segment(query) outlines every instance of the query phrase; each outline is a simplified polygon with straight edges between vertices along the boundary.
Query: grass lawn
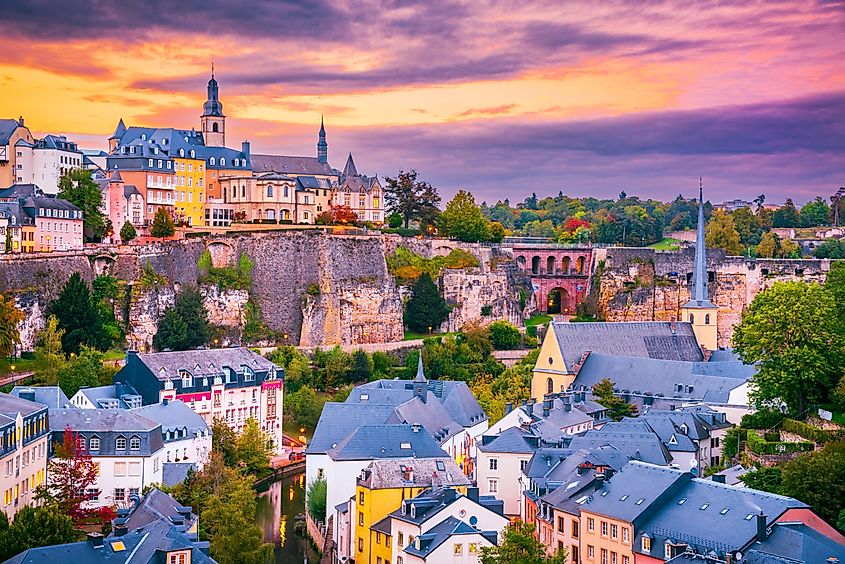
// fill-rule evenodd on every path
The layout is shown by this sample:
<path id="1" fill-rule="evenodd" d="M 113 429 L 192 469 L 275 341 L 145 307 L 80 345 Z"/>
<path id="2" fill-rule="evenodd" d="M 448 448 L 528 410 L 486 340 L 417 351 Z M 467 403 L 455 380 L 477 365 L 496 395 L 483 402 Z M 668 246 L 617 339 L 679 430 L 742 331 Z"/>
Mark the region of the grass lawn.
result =
<path id="1" fill-rule="evenodd" d="M 0 375 L 8 375 L 11 371 L 10 364 L 15 365 L 15 372 L 25 372 L 33 370 L 35 366 L 35 361 L 31 359 L 16 358 L 10 363 L 8 357 L 0 358 Z"/>
<path id="2" fill-rule="evenodd" d="M 548 323 L 552 320 L 551 316 L 544 314 L 537 314 L 529 318 L 525 322 L 526 327 L 530 326 L 534 326 L 541 325 Z"/>
<path id="3" fill-rule="evenodd" d="M 112 360 L 122 360 L 125 356 L 125 352 L 121 350 L 110 350 L 104 353 L 103 360 L 107 361 Z"/>
<path id="4" fill-rule="evenodd" d="M 662 240 L 648 247 L 658 250 L 670 251 L 680 249 L 680 241 L 676 239 L 670 238 L 663 238 Z"/>
<path id="5" fill-rule="evenodd" d="M 410 340 L 423 339 L 433 337 L 445 337 L 450 335 L 454 335 L 457 333 L 419 333 L 407 330 L 406 330 L 404 334 L 403 340 L 407 341 Z"/>

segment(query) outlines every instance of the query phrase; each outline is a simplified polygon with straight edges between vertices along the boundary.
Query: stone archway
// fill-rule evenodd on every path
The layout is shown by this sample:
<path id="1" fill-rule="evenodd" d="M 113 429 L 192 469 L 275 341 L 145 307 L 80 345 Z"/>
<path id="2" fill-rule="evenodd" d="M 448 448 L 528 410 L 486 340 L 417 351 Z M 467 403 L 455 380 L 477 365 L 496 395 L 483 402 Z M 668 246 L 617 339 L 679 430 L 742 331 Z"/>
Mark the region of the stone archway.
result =
<path id="1" fill-rule="evenodd" d="M 541 262 L 541 257 L 537 256 L 533 256 L 532 259 L 531 266 L 531 270 L 532 274 L 540 274 Z"/>
<path id="2" fill-rule="evenodd" d="M 573 309 L 572 298 L 565 288 L 555 287 L 548 293 L 546 303 L 546 311 L 549 315 L 564 314 L 573 314 Z"/>

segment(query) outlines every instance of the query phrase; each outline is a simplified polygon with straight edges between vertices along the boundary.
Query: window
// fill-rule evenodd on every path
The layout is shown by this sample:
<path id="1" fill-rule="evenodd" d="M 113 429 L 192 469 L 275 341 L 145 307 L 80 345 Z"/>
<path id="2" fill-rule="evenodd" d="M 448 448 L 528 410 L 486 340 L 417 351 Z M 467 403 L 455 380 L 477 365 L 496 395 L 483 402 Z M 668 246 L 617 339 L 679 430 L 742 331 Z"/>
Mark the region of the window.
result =
<path id="1" fill-rule="evenodd" d="M 611 552 L 611 564 L 617 564 L 618 562 L 617 557 L 617 553 L 615 552 Z"/>
<path id="2" fill-rule="evenodd" d="M 610 529 L 610 533 L 611 538 L 615 540 L 616 539 L 618 538 L 618 526 L 615 524 L 611 524 Z"/>
<path id="3" fill-rule="evenodd" d="M 489 493 L 497 493 L 498 491 L 498 481 L 494 479 L 490 479 L 492 480 L 489 480 Z"/>
<path id="4" fill-rule="evenodd" d="M 376 535 L 376 544 L 381 544 L 381 539 L 382 535 L 381 532 L 377 532 Z"/>
<path id="5" fill-rule="evenodd" d="M 529 462 L 529 460 L 521 460 L 520 463 L 520 471 L 524 471 L 527 467 Z"/>
<path id="6" fill-rule="evenodd" d="M 122 437 L 118 437 L 116 440 L 115 448 L 120 451 L 122 450 L 126 450 L 126 438 Z"/>
<path id="7" fill-rule="evenodd" d="M 267 185 L 267 189 L 266 191 L 268 199 L 273 197 L 273 185 Z"/>
<path id="8" fill-rule="evenodd" d="M 579 522 L 573 518 L 571 526 L 572 533 L 571 536 L 575 539 L 579 538 Z"/>
<path id="9" fill-rule="evenodd" d="M 706 314 L 705 317 L 705 324 L 709 325 L 710 323 L 710 314 Z"/>
<path id="10" fill-rule="evenodd" d="M 99 451 L 100 447 L 100 439 L 97 437 L 92 437 L 89 441 L 89 450 L 94 451 Z"/>
<path id="11" fill-rule="evenodd" d="M 454 546 L 454 554 L 455 556 L 459 556 L 463 554 L 463 545 L 457 542 Z"/>
<path id="12" fill-rule="evenodd" d="M 128 467 L 128 476 L 141 476 L 141 462 L 129 462 Z"/>
<path id="13" fill-rule="evenodd" d="M 76 449 L 80 451 L 84 451 L 85 450 L 86 442 L 85 438 L 79 435 L 76 439 Z"/>
<path id="14" fill-rule="evenodd" d="M 641 547 L 643 552 L 650 552 L 651 548 L 651 538 L 647 536 L 643 536 L 641 540 Z"/>
<path id="15" fill-rule="evenodd" d="M 622 530 L 622 542 L 627 544 L 629 541 L 629 530 L 627 527 L 623 527 Z"/>
<path id="16" fill-rule="evenodd" d="M 557 531 L 563 533 L 565 530 L 565 520 L 562 516 L 558 516 L 557 521 Z"/>
<path id="17" fill-rule="evenodd" d="M 601 536 L 607 537 L 608 535 L 608 523 L 605 521 L 601 521 L 600 526 L 601 524 Z"/>
<path id="18" fill-rule="evenodd" d="M 554 383 L 553 384 L 553 380 L 550 376 L 548 379 L 547 377 L 547 393 L 553 393 Z M 551 365 L 552 361 L 551 356 L 549 359 Z"/>
<path id="19" fill-rule="evenodd" d="M 130 440 L 130 450 L 140 450 L 141 446 L 141 441 L 139 437 L 135 436 L 133 436 Z"/>
<path id="20" fill-rule="evenodd" d="M 114 467 L 114 476 L 126 476 L 127 472 L 127 462 L 115 462 Z"/>
<path id="21" fill-rule="evenodd" d="M 186 564 L 186 556 L 184 552 L 177 554 L 169 554 L 169 564 Z"/>
<path id="22" fill-rule="evenodd" d="M 587 558 L 590 559 L 594 559 L 594 546 L 591 545 L 587 545 Z"/>
<path id="23" fill-rule="evenodd" d="M 364 492 L 359 492 L 359 503 L 360 505 L 364 505 Z"/>
<path id="24" fill-rule="evenodd" d="M 497 470 L 497 459 L 493 458 L 492 457 L 489 461 L 489 469 L 492 470 Z"/>
<path id="25" fill-rule="evenodd" d="M 601 560 L 601 564 L 608 564 L 608 550 L 603 548 L 600 551 Z"/>
<path id="26" fill-rule="evenodd" d="M 403 532 L 400 531 L 398 534 L 398 547 L 401 548 L 403 547 L 403 543 L 404 537 Z"/>
<path id="27" fill-rule="evenodd" d="M 364 524 L 364 514 L 363 512 L 359 512 L 358 517 L 358 522 L 359 526 L 363 526 Z"/>
<path id="28" fill-rule="evenodd" d="M 630 558 L 627 556 L 622 555 L 622 564 L 630 564 Z"/>
<path id="29" fill-rule="evenodd" d="M 121 502 L 125 501 L 126 497 L 125 492 L 125 488 L 115 488 L 114 491 L 114 501 L 117 502 Z"/>
<path id="30" fill-rule="evenodd" d="M 664 548 L 664 553 L 665 557 L 667 560 L 672 558 L 672 545 L 668 542 L 666 542 Z"/>
<path id="31" fill-rule="evenodd" d="M 587 527 L 588 531 L 592 532 L 595 531 L 595 522 L 593 518 L 588 518 L 587 521 Z"/>
<path id="32" fill-rule="evenodd" d="M 469 543 L 468 546 L 468 553 L 471 554 L 476 554 L 477 552 L 477 543 Z"/>

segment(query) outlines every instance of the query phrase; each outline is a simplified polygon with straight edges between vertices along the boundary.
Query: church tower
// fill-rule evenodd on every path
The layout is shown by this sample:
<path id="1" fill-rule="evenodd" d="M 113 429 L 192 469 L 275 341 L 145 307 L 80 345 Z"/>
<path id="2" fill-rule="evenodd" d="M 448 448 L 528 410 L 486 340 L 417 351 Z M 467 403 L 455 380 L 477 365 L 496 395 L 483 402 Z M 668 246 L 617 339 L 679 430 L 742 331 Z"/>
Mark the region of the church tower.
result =
<path id="1" fill-rule="evenodd" d="M 694 267 L 692 281 L 691 298 L 681 309 L 681 320 L 691 322 L 697 341 L 702 348 L 712 351 L 717 349 L 717 323 L 718 309 L 710 300 L 708 295 L 707 284 L 708 277 L 707 272 L 703 194 L 703 190 L 700 182 L 700 189 Z"/>
<path id="2" fill-rule="evenodd" d="M 326 139 L 326 133 L 322 116 L 321 117 L 321 126 L 319 132 L 317 147 L 317 157 L 319 162 L 323 163 L 327 163 L 327 153 L 328 149 Z"/>
<path id="3" fill-rule="evenodd" d="M 212 64 L 212 74 L 207 86 L 207 100 L 204 104 L 201 119 L 201 127 L 205 145 L 208 146 L 225 146 L 225 116 L 223 113 L 223 104 L 219 100 L 219 93 L 218 84 L 215 78 Z"/>

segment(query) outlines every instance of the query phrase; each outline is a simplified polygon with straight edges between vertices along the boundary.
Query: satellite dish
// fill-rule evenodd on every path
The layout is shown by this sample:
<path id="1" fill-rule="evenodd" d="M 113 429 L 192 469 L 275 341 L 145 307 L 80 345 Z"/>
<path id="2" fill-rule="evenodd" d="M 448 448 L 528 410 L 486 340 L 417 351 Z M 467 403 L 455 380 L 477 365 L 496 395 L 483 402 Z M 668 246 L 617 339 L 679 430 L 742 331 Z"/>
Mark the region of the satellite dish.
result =
<path id="1" fill-rule="evenodd" d="M 691 459 L 689 462 L 690 467 L 693 468 L 697 467 L 698 463 L 696 459 Z"/>
<path id="2" fill-rule="evenodd" d="M 743 558 L 743 554 L 741 552 L 737 551 L 735 555 L 736 560 L 738 561 L 742 559 Z"/>

